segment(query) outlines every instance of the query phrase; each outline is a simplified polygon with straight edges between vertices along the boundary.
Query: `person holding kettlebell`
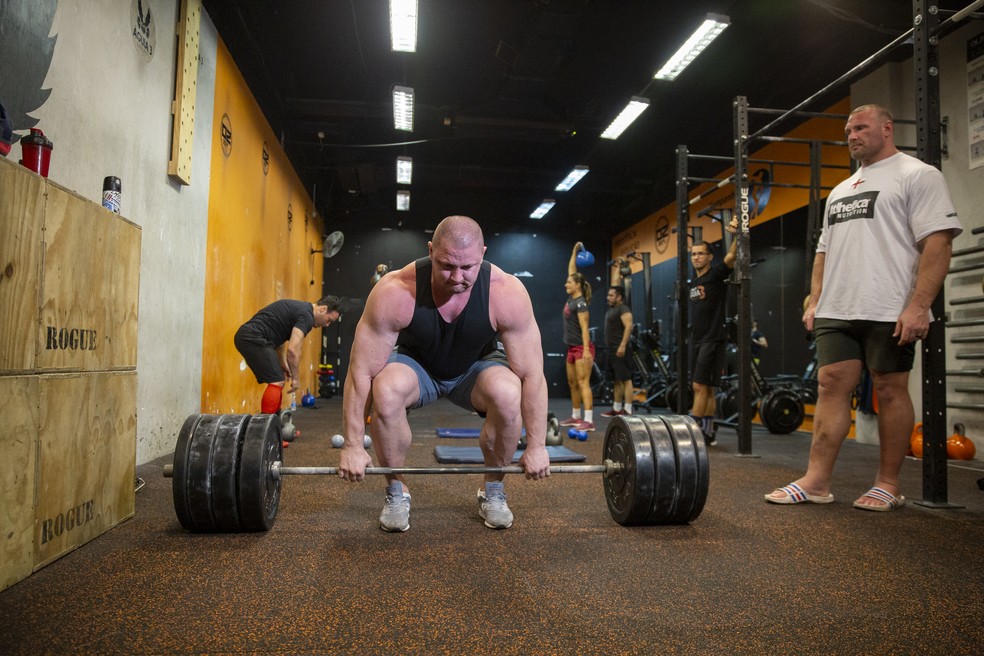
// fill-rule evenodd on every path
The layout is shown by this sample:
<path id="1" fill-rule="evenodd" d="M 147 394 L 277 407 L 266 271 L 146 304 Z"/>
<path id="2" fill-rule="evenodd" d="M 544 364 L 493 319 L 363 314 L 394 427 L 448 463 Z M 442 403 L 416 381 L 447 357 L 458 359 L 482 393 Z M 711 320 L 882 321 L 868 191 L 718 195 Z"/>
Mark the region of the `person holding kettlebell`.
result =
<path id="1" fill-rule="evenodd" d="M 567 346 L 566 361 L 566 374 L 571 393 L 572 413 L 570 417 L 560 422 L 560 426 L 570 426 L 579 431 L 590 432 L 595 430 L 593 419 L 593 400 L 590 384 L 590 379 L 593 368 L 595 353 L 595 345 L 590 341 L 589 330 L 589 305 L 591 297 L 591 286 L 584 275 L 577 271 L 578 265 L 589 266 L 593 261 L 593 256 L 584 247 L 583 242 L 577 242 L 573 248 L 569 264 L 565 287 L 568 297 L 563 310 L 564 324 L 564 341 Z"/>

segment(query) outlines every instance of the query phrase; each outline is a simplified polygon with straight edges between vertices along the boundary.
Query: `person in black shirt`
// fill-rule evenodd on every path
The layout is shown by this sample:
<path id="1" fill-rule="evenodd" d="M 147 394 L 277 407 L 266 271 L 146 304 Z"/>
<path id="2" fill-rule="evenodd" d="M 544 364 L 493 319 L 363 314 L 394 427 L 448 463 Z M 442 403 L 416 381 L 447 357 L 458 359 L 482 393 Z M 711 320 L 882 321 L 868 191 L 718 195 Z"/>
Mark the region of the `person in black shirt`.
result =
<path id="1" fill-rule="evenodd" d="M 611 283 L 607 295 L 608 309 L 605 320 L 605 331 L 607 368 L 613 382 L 613 407 L 611 411 L 602 412 L 602 417 L 612 417 L 632 414 L 633 388 L 629 354 L 628 350 L 633 324 L 631 309 L 624 303 L 625 293 L 622 283 L 622 266 L 628 264 L 621 258 L 616 258 L 613 264 Z"/>
<path id="2" fill-rule="evenodd" d="M 695 241 L 691 248 L 691 260 L 695 274 L 689 285 L 691 349 L 691 376 L 694 399 L 690 414 L 700 423 L 708 446 L 716 443 L 713 419 L 715 411 L 715 391 L 719 383 L 726 353 L 725 317 L 727 294 L 726 282 L 735 263 L 737 239 L 732 239 L 730 246 L 721 264 L 714 263 L 712 253 L 708 244 L 702 241 Z M 737 219 L 733 219 L 726 228 L 733 236 L 737 229 Z"/>
<path id="3" fill-rule="evenodd" d="M 288 394 L 298 389 L 299 361 L 303 339 L 315 327 L 325 327 L 338 320 L 340 301 L 336 296 L 326 296 L 314 303 L 288 299 L 281 299 L 266 306 L 240 327 L 234 337 L 235 345 L 259 383 L 267 385 L 261 401 L 261 413 L 274 414 L 280 410 L 284 388 L 289 380 Z"/>
<path id="4" fill-rule="evenodd" d="M 373 413 L 373 448 L 382 467 L 403 467 L 412 438 L 406 410 L 426 405 L 442 396 L 486 418 L 478 439 L 486 465 L 499 467 L 510 464 L 525 425 L 528 444 L 519 462 L 529 480 L 549 477 L 550 462 L 546 448 L 547 392 L 540 335 L 527 290 L 517 278 L 483 259 L 486 248 L 480 226 L 471 217 L 449 216 L 438 225 L 428 246 L 428 255 L 384 276 L 373 287 L 356 330 L 343 395 L 343 446 L 337 475 L 350 482 L 362 481 L 372 459 L 363 447 L 366 405 L 371 393 Z M 511 527 L 514 518 L 506 502 L 501 473 L 489 473 L 478 495 L 479 514 L 488 528 L 503 529 Z M 409 528 L 410 494 L 402 475 L 387 475 L 386 502 L 378 520 L 382 530 L 402 533 Z M 500 339 L 505 352 L 497 348 Z"/>

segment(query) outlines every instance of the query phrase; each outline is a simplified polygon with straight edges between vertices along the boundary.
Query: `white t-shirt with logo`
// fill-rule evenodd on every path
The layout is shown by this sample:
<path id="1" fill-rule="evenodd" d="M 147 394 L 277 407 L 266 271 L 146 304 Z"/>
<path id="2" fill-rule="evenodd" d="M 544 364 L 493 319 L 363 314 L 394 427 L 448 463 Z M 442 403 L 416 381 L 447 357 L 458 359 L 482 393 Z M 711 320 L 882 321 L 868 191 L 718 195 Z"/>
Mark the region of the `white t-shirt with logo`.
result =
<path id="1" fill-rule="evenodd" d="M 823 228 L 817 247 L 817 253 L 825 253 L 823 284 L 816 314 L 818 318 L 895 322 L 909 301 L 915 282 L 919 253 L 916 243 L 934 232 L 950 229 L 957 236 L 962 230 L 942 174 L 938 169 L 904 153 L 897 154 L 864 167 L 834 188 L 827 200 Z"/>

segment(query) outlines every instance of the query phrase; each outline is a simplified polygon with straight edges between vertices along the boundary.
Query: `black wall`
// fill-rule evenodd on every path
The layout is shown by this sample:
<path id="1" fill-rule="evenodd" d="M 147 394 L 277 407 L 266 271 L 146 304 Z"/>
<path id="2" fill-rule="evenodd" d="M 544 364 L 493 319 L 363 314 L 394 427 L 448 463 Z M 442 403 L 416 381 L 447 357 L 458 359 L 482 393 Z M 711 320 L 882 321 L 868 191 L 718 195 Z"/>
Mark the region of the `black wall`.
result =
<path id="1" fill-rule="evenodd" d="M 608 281 L 607 254 L 609 250 L 607 239 L 592 240 L 590 235 L 571 236 L 533 232 L 486 235 L 487 259 L 507 272 L 519 275 L 530 294 L 543 343 L 545 371 L 551 397 L 569 397 L 563 358 L 566 349 L 562 337 L 562 312 L 565 299 L 564 285 L 572 246 L 579 238 L 596 257 L 595 265 L 582 270 L 594 288 L 590 307 L 591 327 L 596 329 L 596 345 L 601 348 Z M 753 227 L 751 234 L 751 287 L 752 313 L 771 345 L 764 353 L 761 368 L 765 376 L 802 373 L 810 359 L 809 345 L 801 321 L 803 299 L 808 289 L 808 273 L 813 259 L 806 249 L 806 209 Z M 421 231 L 382 231 L 375 227 L 360 234 L 349 229 L 339 254 L 325 260 L 326 292 L 364 300 L 370 290 L 370 279 L 377 264 L 384 263 L 394 270 L 427 253 L 428 234 Z M 654 321 L 660 323 L 664 353 L 672 353 L 677 337 L 674 328 L 676 309 L 673 297 L 676 277 L 675 259 L 652 267 L 651 301 Z M 330 363 L 340 362 L 338 381 L 343 382 L 358 314 L 353 311 L 325 333 Z M 642 272 L 632 275 L 630 303 L 636 323 L 643 323 L 647 301 Z M 737 315 L 736 294 L 732 292 L 728 310 L 729 317 Z M 724 257 L 720 244 L 715 244 L 715 259 Z M 599 361 L 603 363 L 604 353 L 599 351 Z"/>

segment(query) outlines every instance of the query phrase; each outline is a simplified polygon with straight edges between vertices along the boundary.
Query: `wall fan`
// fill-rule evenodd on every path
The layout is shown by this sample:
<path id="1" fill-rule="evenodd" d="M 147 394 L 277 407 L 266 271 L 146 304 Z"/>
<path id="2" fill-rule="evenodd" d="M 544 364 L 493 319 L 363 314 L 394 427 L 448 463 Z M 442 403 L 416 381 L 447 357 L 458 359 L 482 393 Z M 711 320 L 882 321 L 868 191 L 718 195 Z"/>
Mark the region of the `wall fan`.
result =
<path id="1" fill-rule="evenodd" d="M 343 245 L 344 241 L 344 236 L 342 232 L 338 231 L 334 231 L 325 237 L 322 249 L 312 249 L 311 254 L 321 252 L 326 259 L 332 257 L 338 253 Z"/>

